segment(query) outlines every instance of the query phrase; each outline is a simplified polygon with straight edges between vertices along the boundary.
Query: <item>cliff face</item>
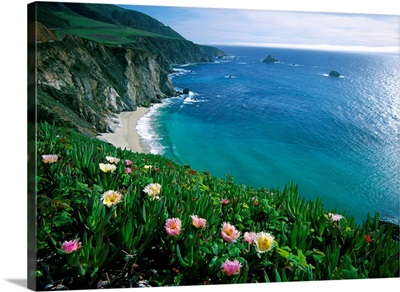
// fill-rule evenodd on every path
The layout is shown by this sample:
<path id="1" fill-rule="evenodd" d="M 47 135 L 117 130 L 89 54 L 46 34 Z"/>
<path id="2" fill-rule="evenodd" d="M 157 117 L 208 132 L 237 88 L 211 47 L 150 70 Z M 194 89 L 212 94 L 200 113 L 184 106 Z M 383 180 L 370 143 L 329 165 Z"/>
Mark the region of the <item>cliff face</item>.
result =
<path id="1" fill-rule="evenodd" d="M 137 39 L 134 45 L 113 47 L 82 39 L 75 36 L 68 35 L 61 41 L 37 42 L 37 121 L 46 120 L 64 126 L 74 128 L 83 133 L 91 135 L 101 132 L 113 131 L 115 127 L 113 119 L 115 113 L 135 110 L 137 106 L 146 106 L 176 94 L 171 81 L 168 76 L 171 71 L 170 63 L 202 62 L 211 60 L 211 54 L 219 54 L 213 50 L 208 52 L 200 47 L 186 40 L 160 40 L 142 37 Z M 38 27 L 38 32 L 43 26 Z"/>
<path id="2" fill-rule="evenodd" d="M 34 24 L 29 20 L 30 32 L 35 35 L 30 42 L 36 46 L 35 64 L 36 70 L 36 105 L 37 121 L 55 122 L 58 126 L 71 127 L 83 133 L 93 135 L 102 132 L 113 131 L 116 125 L 112 120 L 116 113 L 135 110 L 137 106 L 146 106 L 176 94 L 168 75 L 171 71 L 171 64 L 213 61 L 212 56 L 220 56 L 225 53 L 215 48 L 197 45 L 187 40 L 173 30 L 152 17 L 136 11 L 124 9 L 115 5 L 43 2 L 36 2 L 31 7 L 35 14 Z"/>
<path id="3" fill-rule="evenodd" d="M 127 110 L 135 110 L 138 105 L 146 105 L 152 102 L 158 102 L 163 98 L 174 95 L 172 83 L 168 78 L 169 68 L 168 63 L 157 60 L 157 56 L 148 53 L 138 52 L 129 48 L 116 48 L 106 47 L 97 43 L 85 40 L 72 36 L 66 36 L 63 41 L 50 42 L 38 44 L 37 55 L 37 104 L 38 120 L 47 120 L 52 119 L 59 123 L 77 128 L 82 131 L 103 132 L 113 130 L 111 121 L 114 113 Z"/>

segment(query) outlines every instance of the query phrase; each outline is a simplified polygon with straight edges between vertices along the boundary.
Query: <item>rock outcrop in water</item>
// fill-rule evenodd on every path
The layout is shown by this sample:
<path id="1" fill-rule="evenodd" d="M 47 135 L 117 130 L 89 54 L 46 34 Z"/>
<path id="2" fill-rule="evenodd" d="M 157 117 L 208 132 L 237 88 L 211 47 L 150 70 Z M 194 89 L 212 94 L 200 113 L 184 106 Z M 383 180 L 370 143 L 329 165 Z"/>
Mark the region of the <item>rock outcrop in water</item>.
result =
<path id="1" fill-rule="evenodd" d="M 342 75 L 340 73 L 334 70 L 332 70 L 331 72 L 330 70 L 329 76 L 332 77 L 339 77 Z"/>
<path id="2" fill-rule="evenodd" d="M 261 62 L 268 63 L 276 63 L 280 61 L 274 57 L 275 56 L 269 55 Z"/>

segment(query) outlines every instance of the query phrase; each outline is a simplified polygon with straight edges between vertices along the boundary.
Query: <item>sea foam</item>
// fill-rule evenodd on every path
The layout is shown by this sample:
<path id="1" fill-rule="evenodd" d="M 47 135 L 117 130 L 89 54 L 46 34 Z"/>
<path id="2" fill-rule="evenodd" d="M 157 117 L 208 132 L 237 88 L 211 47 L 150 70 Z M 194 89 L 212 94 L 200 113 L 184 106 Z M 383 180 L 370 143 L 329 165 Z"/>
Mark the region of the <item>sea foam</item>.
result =
<path id="1" fill-rule="evenodd" d="M 168 104 L 164 102 L 159 104 L 154 104 L 144 116 L 139 119 L 136 125 L 136 129 L 141 139 L 143 139 L 150 147 L 150 153 L 155 154 L 163 154 L 165 147 L 160 143 L 161 139 L 155 130 L 153 123 L 155 119 L 159 114 L 159 109 Z"/>

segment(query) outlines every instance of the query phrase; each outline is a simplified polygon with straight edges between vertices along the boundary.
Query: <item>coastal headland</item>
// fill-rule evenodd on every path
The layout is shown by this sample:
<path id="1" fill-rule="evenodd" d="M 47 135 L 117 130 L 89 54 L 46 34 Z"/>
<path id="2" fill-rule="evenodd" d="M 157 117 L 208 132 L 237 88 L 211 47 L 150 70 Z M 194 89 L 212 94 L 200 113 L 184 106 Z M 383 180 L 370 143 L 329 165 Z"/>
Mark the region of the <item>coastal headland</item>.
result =
<path id="1" fill-rule="evenodd" d="M 100 133 L 113 132 L 115 125 L 111 122 L 119 113 L 135 111 L 137 107 L 148 107 L 176 94 L 175 90 L 169 75 L 172 71 L 172 64 L 181 64 L 203 62 L 211 62 L 214 57 L 223 56 L 224 52 L 214 47 L 194 44 L 157 20 L 133 10 L 127 10 L 115 5 L 75 5 L 67 3 L 38 3 L 33 6 L 38 15 L 30 24 L 30 44 L 36 48 L 35 62 L 37 70 L 36 79 L 36 102 L 29 103 L 30 116 L 37 117 L 37 121 L 47 121 L 59 126 L 68 127 L 88 136 L 96 136 Z M 94 9 L 98 13 L 88 13 Z M 139 20 L 133 24 L 132 19 Z"/>

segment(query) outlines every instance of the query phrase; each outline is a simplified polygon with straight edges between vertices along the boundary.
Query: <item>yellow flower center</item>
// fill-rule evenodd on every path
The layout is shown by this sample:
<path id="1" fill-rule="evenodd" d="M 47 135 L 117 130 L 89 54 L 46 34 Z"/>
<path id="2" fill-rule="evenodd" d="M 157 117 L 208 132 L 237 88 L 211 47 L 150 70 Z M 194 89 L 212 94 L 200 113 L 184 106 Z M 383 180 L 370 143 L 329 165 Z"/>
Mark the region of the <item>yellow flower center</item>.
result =
<path id="1" fill-rule="evenodd" d="M 118 193 L 112 192 L 108 192 L 110 193 L 104 194 L 103 199 L 103 203 L 107 205 L 109 207 L 111 207 L 111 205 L 115 205 L 120 202 L 121 198 L 122 200 L 122 195 Z"/>
<path id="2" fill-rule="evenodd" d="M 116 200 L 117 199 L 115 195 L 112 195 L 110 196 L 105 200 L 109 203 L 114 203 Z"/>
<path id="3" fill-rule="evenodd" d="M 257 240 L 259 250 L 261 251 L 265 251 L 270 249 L 272 245 L 273 241 L 272 238 L 265 236 L 261 237 Z"/>
<path id="4" fill-rule="evenodd" d="M 229 235 L 227 236 L 232 237 L 234 232 L 233 231 L 231 228 L 226 228 L 224 231 L 226 235 Z"/>

